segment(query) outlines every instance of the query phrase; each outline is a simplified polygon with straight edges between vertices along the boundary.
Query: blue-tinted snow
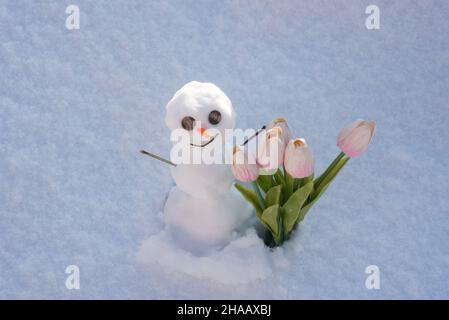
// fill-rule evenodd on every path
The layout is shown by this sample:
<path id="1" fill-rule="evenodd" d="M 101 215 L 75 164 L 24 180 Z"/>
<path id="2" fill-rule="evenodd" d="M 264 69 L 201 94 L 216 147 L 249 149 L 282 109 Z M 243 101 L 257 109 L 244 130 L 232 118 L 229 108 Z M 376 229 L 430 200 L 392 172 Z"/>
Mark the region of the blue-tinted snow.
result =
<path id="1" fill-rule="evenodd" d="M 449 3 L 445 1 L 220 1 L 0 1 L 0 298 L 430 298 L 448 298 L 449 243 L 448 151 L 449 89 Z M 303 222 L 294 238 L 283 248 L 289 269 L 274 269 L 271 278 L 239 286 L 229 286 L 157 269 L 149 270 L 135 261 L 135 255 L 143 240 L 163 229 L 158 215 L 172 183 L 167 167 L 138 154 L 141 147 L 163 155 L 169 155 L 169 133 L 164 124 L 164 107 L 175 91 L 190 80 L 214 82 L 228 95 L 237 111 L 239 128 L 257 127 L 277 116 L 286 116 L 294 132 L 308 140 L 315 150 L 319 172 L 339 153 L 334 141 L 340 128 L 356 118 L 376 119 L 379 129 L 367 154 L 351 161 Z M 381 29 L 372 31 L 365 29 L 365 7 L 373 2 L 381 8 Z M 81 29 L 70 31 L 65 28 L 65 6 L 75 3 L 81 8 Z M 81 267 L 81 290 L 66 290 L 64 268 L 72 263 Z M 381 272 L 381 290 L 365 289 L 365 266 L 377 264 Z"/>

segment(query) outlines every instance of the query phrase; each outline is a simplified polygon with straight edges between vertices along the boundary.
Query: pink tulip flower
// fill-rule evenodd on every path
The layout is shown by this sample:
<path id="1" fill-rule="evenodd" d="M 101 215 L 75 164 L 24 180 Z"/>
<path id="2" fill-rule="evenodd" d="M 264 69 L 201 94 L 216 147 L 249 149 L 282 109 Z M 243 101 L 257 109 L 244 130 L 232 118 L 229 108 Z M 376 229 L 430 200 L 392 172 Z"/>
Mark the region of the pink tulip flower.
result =
<path id="1" fill-rule="evenodd" d="M 261 142 L 258 147 L 257 158 L 257 162 L 261 168 L 270 171 L 278 169 L 282 165 L 284 156 L 285 146 L 283 139 L 282 141 L 283 130 L 279 127 L 274 127 L 267 131 Z"/>
<path id="2" fill-rule="evenodd" d="M 286 148 L 284 162 L 285 169 L 292 177 L 297 178 L 302 178 L 310 176 L 314 171 L 314 156 L 312 150 L 304 139 L 294 139 L 290 140 Z"/>
<path id="3" fill-rule="evenodd" d="M 376 129 L 376 125 L 374 121 L 368 121 L 360 119 L 355 121 L 340 131 L 338 136 L 337 145 L 347 156 L 351 157 L 355 157 L 364 153 L 367 149 L 375 133 Z"/>
<path id="4" fill-rule="evenodd" d="M 259 167 L 254 156 L 246 151 L 242 150 L 238 147 L 234 147 L 233 151 L 232 160 L 232 171 L 236 179 L 243 182 L 250 182 L 254 181 L 258 178 L 259 174 Z"/>
<path id="5" fill-rule="evenodd" d="M 271 121 L 269 125 L 267 126 L 267 130 L 269 130 L 275 127 L 280 127 L 282 130 L 282 134 L 281 138 L 284 143 L 285 147 L 291 139 L 291 131 L 289 127 L 288 126 L 287 121 L 283 118 L 276 118 L 275 120 Z"/>

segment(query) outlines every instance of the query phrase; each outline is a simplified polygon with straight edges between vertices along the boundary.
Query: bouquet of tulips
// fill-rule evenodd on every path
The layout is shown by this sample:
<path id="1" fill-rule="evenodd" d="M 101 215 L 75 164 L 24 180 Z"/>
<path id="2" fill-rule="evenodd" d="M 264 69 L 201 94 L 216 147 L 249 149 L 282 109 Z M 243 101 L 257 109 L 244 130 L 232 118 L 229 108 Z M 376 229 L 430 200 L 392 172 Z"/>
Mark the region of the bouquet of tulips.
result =
<path id="1" fill-rule="evenodd" d="M 236 182 L 235 186 L 245 199 L 253 205 L 258 218 L 265 228 L 265 243 L 270 246 L 278 246 L 288 239 L 297 226 L 303 219 L 312 206 L 320 197 L 351 157 L 357 156 L 366 151 L 375 132 L 376 126 L 374 121 L 357 120 L 340 131 L 338 138 L 337 145 L 342 151 L 321 175 L 314 177 L 314 155 L 306 140 L 301 138 L 292 139 L 290 130 L 285 119 L 280 118 L 271 122 L 266 129 L 266 133 L 258 147 L 256 155 L 251 154 L 246 148 L 234 147 L 232 162 L 232 170 L 236 179 L 242 182 L 252 183 L 252 189 Z"/>

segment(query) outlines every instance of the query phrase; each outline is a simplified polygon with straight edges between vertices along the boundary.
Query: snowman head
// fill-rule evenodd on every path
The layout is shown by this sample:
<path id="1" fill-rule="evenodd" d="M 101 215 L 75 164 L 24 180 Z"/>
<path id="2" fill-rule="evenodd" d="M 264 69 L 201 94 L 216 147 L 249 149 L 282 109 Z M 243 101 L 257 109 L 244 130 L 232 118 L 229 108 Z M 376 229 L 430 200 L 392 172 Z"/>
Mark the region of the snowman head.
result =
<path id="1" fill-rule="evenodd" d="M 217 86 L 211 83 L 204 83 L 193 81 L 186 84 L 180 89 L 175 94 L 166 107 L 166 116 L 165 120 L 166 124 L 170 130 L 174 130 L 178 129 L 185 130 L 193 137 L 200 136 L 200 142 L 194 145 L 201 147 L 208 145 L 211 142 L 219 135 L 224 136 L 226 129 L 233 129 L 235 125 L 235 114 L 230 99 Z"/>

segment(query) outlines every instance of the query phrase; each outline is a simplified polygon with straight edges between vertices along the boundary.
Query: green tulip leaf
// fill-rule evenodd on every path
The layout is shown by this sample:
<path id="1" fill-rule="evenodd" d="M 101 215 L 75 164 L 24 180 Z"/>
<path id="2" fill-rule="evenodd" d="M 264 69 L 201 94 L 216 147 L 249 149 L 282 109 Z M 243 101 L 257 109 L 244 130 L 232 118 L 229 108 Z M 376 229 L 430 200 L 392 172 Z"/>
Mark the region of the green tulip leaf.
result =
<path id="1" fill-rule="evenodd" d="M 255 191 L 244 186 L 238 183 L 235 183 L 234 185 L 236 189 L 240 192 L 245 199 L 252 204 L 256 211 L 257 216 L 260 218 L 262 214 L 262 209 L 260 205 Z"/>
<path id="2" fill-rule="evenodd" d="M 295 225 L 302 221 L 305 217 L 309 210 L 315 203 L 324 193 L 334 179 L 350 158 L 342 158 L 325 174 L 320 176 L 314 183 L 315 183 L 315 188 L 312 193 L 308 201 L 301 210 L 299 217 Z M 317 182 L 318 179 L 320 179 L 320 181 Z"/>
<path id="3" fill-rule="evenodd" d="M 273 176 L 274 179 L 277 185 L 282 184 L 284 186 L 285 186 L 285 182 L 284 177 L 281 170 L 279 169 L 278 169 Z"/>
<path id="4" fill-rule="evenodd" d="M 268 192 L 268 191 L 272 186 L 272 176 L 270 175 L 259 175 L 259 176 L 256 182 L 257 182 L 261 189 L 266 193 Z"/>
<path id="5" fill-rule="evenodd" d="M 306 178 L 294 178 L 294 184 L 293 191 L 297 191 L 296 190 L 304 185 L 303 180 Z"/>
<path id="6" fill-rule="evenodd" d="M 310 209 L 320 197 L 322 195 L 329 185 L 328 183 L 322 190 L 320 194 L 311 200 L 309 197 L 309 201 L 301 208 L 298 220 L 297 220 L 293 229 L 295 229 L 298 223 L 299 223 L 303 220 Z"/>
<path id="7" fill-rule="evenodd" d="M 262 214 L 261 219 L 262 223 L 268 228 L 272 235 L 274 240 L 275 240 L 276 244 L 280 244 L 281 240 L 282 233 L 281 232 L 282 224 L 281 226 L 280 212 L 280 208 L 278 204 L 269 207 L 264 210 Z"/>
<path id="8" fill-rule="evenodd" d="M 302 178 L 295 178 L 294 181 L 294 185 L 293 192 L 294 192 L 311 181 L 313 181 L 314 175 L 314 173 L 313 172 L 310 176 Z"/>
<path id="9" fill-rule="evenodd" d="M 296 224 L 297 221 L 300 216 L 300 212 L 302 207 L 307 200 L 309 196 L 313 189 L 313 181 L 311 181 L 306 184 L 293 193 L 293 194 L 285 203 L 282 208 L 282 215 L 284 232 L 286 236 L 290 233 Z"/>
<path id="10" fill-rule="evenodd" d="M 265 205 L 267 208 L 276 204 L 280 204 L 281 197 L 282 193 L 282 185 L 278 185 L 276 186 L 271 188 L 266 192 L 265 201 Z"/>
<path id="11" fill-rule="evenodd" d="M 309 199 L 309 202 L 301 208 L 300 213 L 298 219 L 295 224 L 294 229 L 298 223 L 302 221 L 309 210 L 313 205 L 316 202 L 327 187 L 327 185 L 320 194 L 312 200 Z"/>
<path id="12" fill-rule="evenodd" d="M 285 170 L 284 169 L 285 184 L 286 194 L 286 198 L 288 198 L 293 194 L 294 190 L 294 178 Z"/>

